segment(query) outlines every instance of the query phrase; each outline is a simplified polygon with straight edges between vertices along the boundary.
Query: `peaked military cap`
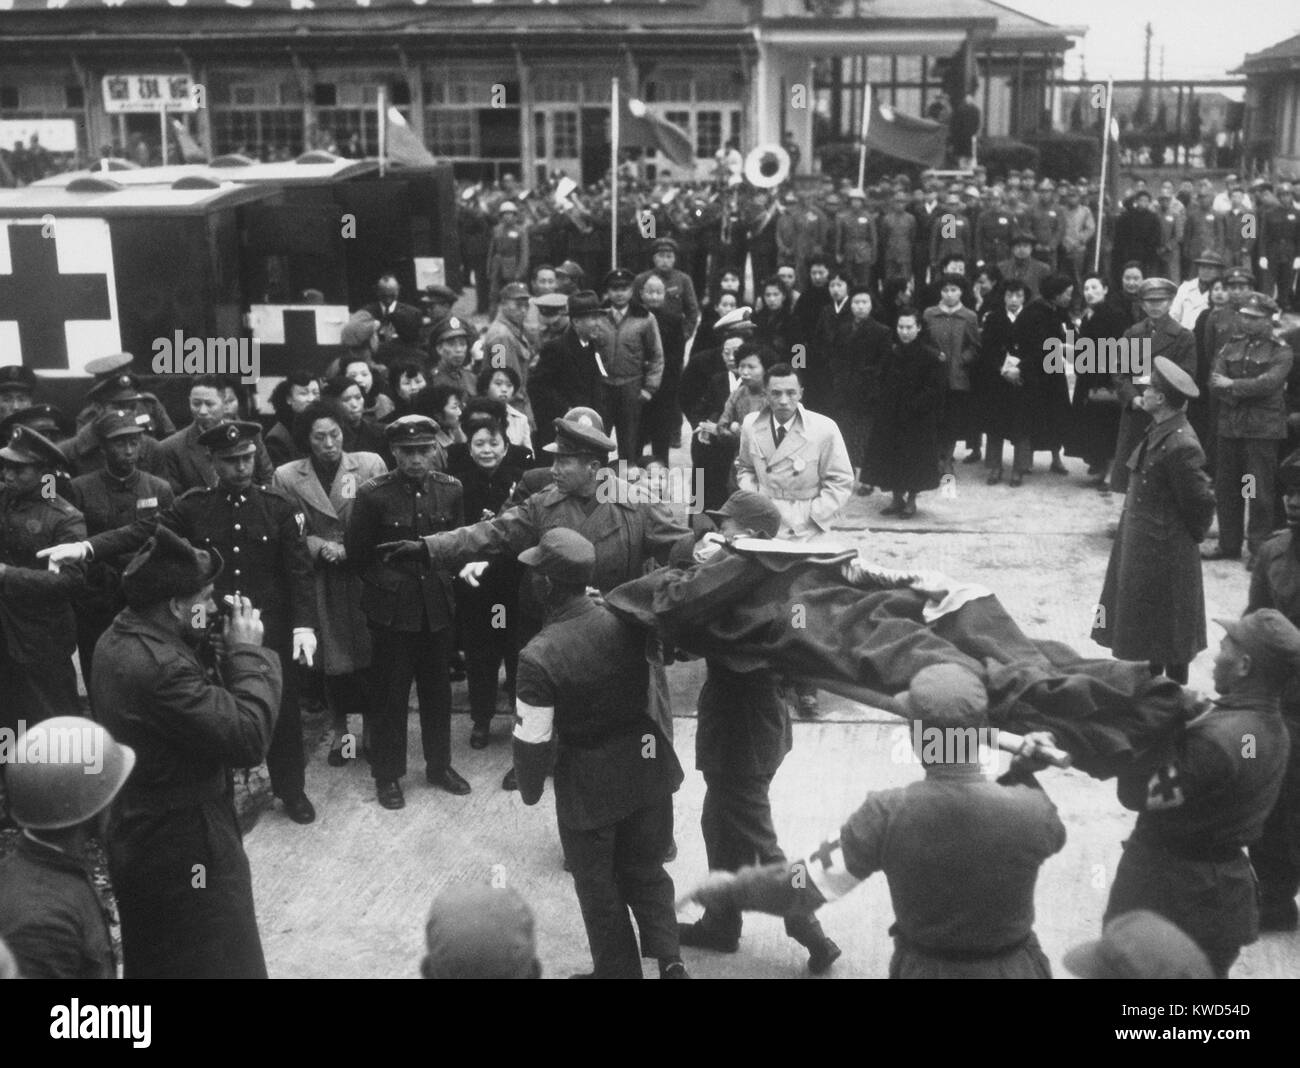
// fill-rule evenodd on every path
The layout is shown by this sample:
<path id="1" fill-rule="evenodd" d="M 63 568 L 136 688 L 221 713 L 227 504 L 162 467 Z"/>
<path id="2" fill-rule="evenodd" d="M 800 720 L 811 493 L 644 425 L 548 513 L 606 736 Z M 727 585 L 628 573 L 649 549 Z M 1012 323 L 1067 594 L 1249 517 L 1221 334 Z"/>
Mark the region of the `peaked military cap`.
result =
<path id="1" fill-rule="evenodd" d="M 385 436 L 391 447 L 420 446 L 436 443 L 438 427 L 435 421 L 427 416 L 415 415 L 405 415 L 388 424 L 385 430 Z"/>
<path id="2" fill-rule="evenodd" d="M 20 464 L 31 464 L 51 470 L 60 469 L 66 466 L 66 458 L 52 442 L 30 426 L 19 424 L 12 427 L 9 432 L 7 442 L 0 450 L 0 459 Z"/>
<path id="3" fill-rule="evenodd" d="M 211 450 L 214 457 L 228 458 L 255 452 L 257 440 L 261 433 L 261 426 L 255 422 L 241 421 L 222 423 L 200 434 L 197 443 Z"/>

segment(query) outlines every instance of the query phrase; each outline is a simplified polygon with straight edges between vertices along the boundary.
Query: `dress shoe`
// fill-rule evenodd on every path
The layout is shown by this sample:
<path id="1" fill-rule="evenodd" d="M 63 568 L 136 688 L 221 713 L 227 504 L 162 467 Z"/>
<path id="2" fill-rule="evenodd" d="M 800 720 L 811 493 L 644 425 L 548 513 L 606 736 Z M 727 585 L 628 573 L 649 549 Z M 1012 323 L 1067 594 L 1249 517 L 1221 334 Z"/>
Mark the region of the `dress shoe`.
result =
<path id="1" fill-rule="evenodd" d="M 827 937 L 817 944 L 810 948 L 808 966 L 810 973 L 814 975 L 821 975 L 828 971 L 834 962 L 842 956 L 842 950 L 833 940 Z"/>
<path id="2" fill-rule="evenodd" d="M 1009 487 L 1020 487 L 1023 483 L 1023 473 L 1015 472 L 1011 477 L 1008 482 Z"/>
<path id="3" fill-rule="evenodd" d="M 1003 470 L 1000 466 L 990 471 L 986 479 L 986 485 L 990 486 L 997 485 L 1002 480 L 1003 474 Z"/>
<path id="4" fill-rule="evenodd" d="M 487 748 L 490 742 L 490 726 L 486 724 L 481 725 L 475 724 L 471 731 L 469 742 L 471 748 L 479 750 Z"/>
<path id="5" fill-rule="evenodd" d="M 316 813 L 312 804 L 305 794 L 300 794 L 296 798 L 282 799 L 286 812 L 294 822 L 303 825 L 312 823 L 316 817 Z"/>
<path id="6" fill-rule="evenodd" d="M 881 515 L 896 515 L 900 514 L 904 506 L 905 502 L 900 500 L 893 500 L 891 503 L 881 510 Z"/>
<path id="7" fill-rule="evenodd" d="M 728 937 L 705 926 L 701 920 L 688 924 L 678 922 L 679 943 L 683 946 L 706 949 L 723 953 L 735 953 L 738 949 L 738 937 Z"/>
<path id="8" fill-rule="evenodd" d="M 1068 474 L 1068 470 L 1062 462 L 1058 459 L 1052 461 L 1049 470 L 1052 473 L 1063 475 Z"/>
<path id="9" fill-rule="evenodd" d="M 977 449 L 970 452 L 962 461 L 963 464 L 971 464 L 980 462 L 982 459 L 982 455 L 981 450 Z"/>
<path id="10" fill-rule="evenodd" d="M 660 962 L 660 979 L 690 979 L 691 977 L 687 971 L 682 961 L 678 960 L 672 960 L 674 961 Z"/>
<path id="11" fill-rule="evenodd" d="M 386 781 L 384 782 L 376 782 L 376 793 L 379 804 L 386 809 L 395 810 L 403 808 L 405 804 L 404 796 L 400 784 L 396 781 Z"/>
<path id="12" fill-rule="evenodd" d="M 899 513 L 901 518 L 910 518 L 915 516 L 917 512 L 916 504 L 914 500 L 908 500 L 903 506 Z"/>
<path id="13" fill-rule="evenodd" d="M 471 791 L 471 785 L 452 768 L 449 766 L 440 770 L 426 769 L 426 781 L 431 785 L 436 786 L 454 795 L 468 795 Z"/>
<path id="14" fill-rule="evenodd" d="M 1235 560 L 1240 558 L 1240 550 L 1233 552 L 1225 549 L 1221 543 L 1216 543 L 1212 548 L 1206 547 L 1201 550 L 1201 558 L 1208 561 L 1225 560 L 1231 559 Z"/>
<path id="15" fill-rule="evenodd" d="M 347 761 L 343 754 L 341 747 L 335 747 L 330 749 L 327 758 L 327 764 L 332 767 L 342 767 L 346 765 Z"/>
<path id="16" fill-rule="evenodd" d="M 514 791 L 519 789 L 518 785 L 517 776 L 513 766 L 505 775 L 502 780 L 501 788 L 506 791 Z"/>

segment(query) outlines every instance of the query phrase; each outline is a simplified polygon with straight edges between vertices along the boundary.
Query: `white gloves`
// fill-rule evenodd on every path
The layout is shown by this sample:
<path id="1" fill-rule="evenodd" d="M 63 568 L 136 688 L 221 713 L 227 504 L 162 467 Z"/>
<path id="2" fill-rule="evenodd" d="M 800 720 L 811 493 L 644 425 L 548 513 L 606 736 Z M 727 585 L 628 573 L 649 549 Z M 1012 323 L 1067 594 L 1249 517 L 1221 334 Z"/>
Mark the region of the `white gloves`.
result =
<path id="1" fill-rule="evenodd" d="M 93 555 L 89 541 L 82 541 L 57 545 L 37 552 L 37 558 L 48 560 L 48 570 L 57 572 L 63 563 L 80 563 Z"/>
<path id="2" fill-rule="evenodd" d="M 313 666 L 314 658 L 317 648 L 317 640 L 314 630 L 310 628 L 294 628 L 293 635 L 292 658 L 295 662 L 301 661 L 308 666 Z"/>
<path id="3" fill-rule="evenodd" d="M 489 561 L 475 561 L 465 565 L 457 575 L 470 586 L 476 588 L 480 586 L 480 580 L 490 563 Z"/>

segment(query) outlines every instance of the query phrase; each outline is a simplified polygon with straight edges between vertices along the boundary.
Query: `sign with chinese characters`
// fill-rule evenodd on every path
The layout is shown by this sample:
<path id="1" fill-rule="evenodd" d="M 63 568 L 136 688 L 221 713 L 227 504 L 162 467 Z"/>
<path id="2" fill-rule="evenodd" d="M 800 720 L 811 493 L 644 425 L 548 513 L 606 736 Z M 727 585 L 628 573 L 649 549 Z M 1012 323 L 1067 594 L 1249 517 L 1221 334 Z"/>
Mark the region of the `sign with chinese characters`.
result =
<path id="1" fill-rule="evenodd" d="M 191 112 L 197 110 L 200 102 L 189 74 L 136 74 L 132 75 L 110 75 L 103 78 L 104 105 L 106 113 L 155 113 L 165 111 Z"/>

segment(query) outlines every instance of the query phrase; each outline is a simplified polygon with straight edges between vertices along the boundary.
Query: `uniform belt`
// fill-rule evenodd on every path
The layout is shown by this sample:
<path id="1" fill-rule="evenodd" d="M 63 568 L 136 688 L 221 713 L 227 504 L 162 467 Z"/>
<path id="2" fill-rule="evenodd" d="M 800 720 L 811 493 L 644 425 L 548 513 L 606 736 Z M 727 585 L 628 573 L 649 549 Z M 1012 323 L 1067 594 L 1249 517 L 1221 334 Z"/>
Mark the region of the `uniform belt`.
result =
<path id="1" fill-rule="evenodd" d="M 900 948 L 934 958 L 952 962 L 972 962 L 992 959 L 1010 954 L 1024 948 L 1032 936 L 1032 932 L 1015 942 L 1000 947 L 987 949 L 940 948 L 926 946 L 913 941 L 902 934 L 896 923 L 888 930 Z"/>
<path id="2" fill-rule="evenodd" d="M 191 807 L 223 799 L 227 795 L 228 785 L 226 775 L 201 782 L 174 786 L 139 786 L 129 789 L 125 797 L 125 807 L 154 811 L 168 811 Z"/>

